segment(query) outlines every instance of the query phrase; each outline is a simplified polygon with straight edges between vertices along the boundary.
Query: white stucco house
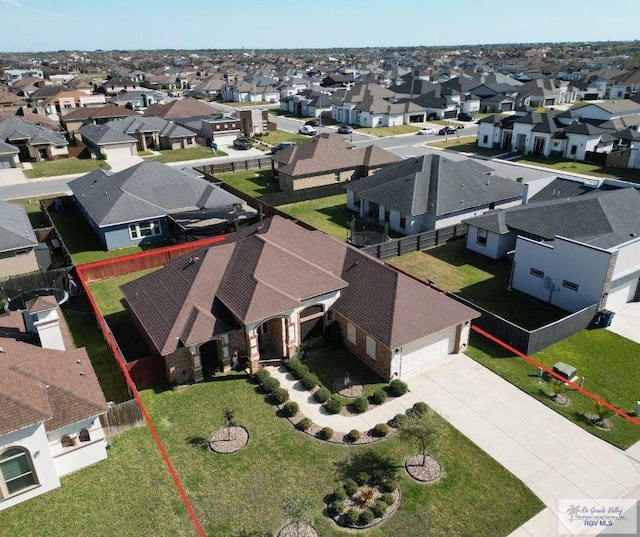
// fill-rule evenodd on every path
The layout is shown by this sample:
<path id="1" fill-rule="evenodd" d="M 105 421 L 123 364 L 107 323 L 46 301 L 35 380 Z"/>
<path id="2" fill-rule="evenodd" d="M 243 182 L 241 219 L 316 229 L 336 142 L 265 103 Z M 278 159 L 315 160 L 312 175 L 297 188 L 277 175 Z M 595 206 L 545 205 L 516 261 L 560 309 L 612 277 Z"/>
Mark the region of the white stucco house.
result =
<path id="1" fill-rule="evenodd" d="M 496 259 L 508 254 L 512 257 L 513 265 L 510 287 L 523 292 L 568 311 L 576 311 L 592 304 L 598 304 L 600 308 L 612 309 L 638 298 L 640 271 L 640 192 L 635 188 L 585 191 L 582 195 L 567 197 L 556 195 L 548 188 L 548 199 L 501 211 L 493 211 L 464 221 L 469 225 L 466 245 L 468 249 Z"/>
<path id="2" fill-rule="evenodd" d="M 53 297 L 49 296 L 27 301 L 25 311 L 13 311 L 0 316 L 0 511 L 59 487 L 61 477 L 107 458 L 105 437 L 99 418 L 108 407 L 85 349 L 73 349 L 65 323 Z"/>

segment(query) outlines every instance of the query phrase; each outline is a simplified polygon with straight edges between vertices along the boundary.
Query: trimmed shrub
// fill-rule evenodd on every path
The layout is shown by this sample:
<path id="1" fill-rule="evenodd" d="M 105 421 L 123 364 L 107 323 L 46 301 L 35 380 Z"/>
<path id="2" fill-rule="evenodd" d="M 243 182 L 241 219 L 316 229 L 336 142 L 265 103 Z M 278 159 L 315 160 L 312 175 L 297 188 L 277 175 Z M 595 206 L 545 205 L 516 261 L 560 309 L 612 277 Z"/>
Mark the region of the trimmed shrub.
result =
<path id="1" fill-rule="evenodd" d="M 320 403 L 324 403 L 330 398 L 331 394 L 330 390 L 328 388 L 324 387 L 320 387 L 315 391 L 313 395 L 316 401 Z"/>
<path id="2" fill-rule="evenodd" d="M 397 397 L 404 395 L 408 390 L 408 385 L 400 379 L 394 379 L 389 383 L 388 390 L 392 396 Z"/>
<path id="3" fill-rule="evenodd" d="M 270 395 L 273 400 L 276 404 L 280 405 L 288 401 L 289 397 L 289 392 L 284 388 L 279 387 L 272 391 Z"/>
<path id="4" fill-rule="evenodd" d="M 315 388 L 319 384 L 319 380 L 316 374 L 310 373 L 306 373 L 300 380 L 301 384 L 308 390 Z"/>
<path id="5" fill-rule="evenodd" d="M 300 430 L 302 431 L 306 431 L 311 427 L 312 423 L 313 423 L 311 419 L 307 417 L 305 417 L 297 423 L 296 427 Z"/>
<path id="6" fill-rule="evenodd" d="M 429 406 L 426 403 L 422 402 L 418 402 L 413 405 L 412 410 L 413 414 L 419 417 L 427 414 L 429 410 Z"/>
<path id="7" fill-rule="evenodd" d="M 384 501 L 378 500 L 372 509 L 373 515 L 374 513 L 375 518 L 379 518 L 383 517 L 385 513 L 388 508 L 388 505 Z"/>
<path id="8" fill-rule="evenodd" d="M 385 423 L 381 423 L 376 425 L 373 429 L 373 435 L 377 437 L 384 437 L 388 435 L 389 433 L 389 426 Z"/>
<path id="9" fill-rule="evenodd" d="M 369 404 L 366 397 L 358 397 L 352 402 L 350 406 L 352 411 L 358 414 L 365 412 L 368 408 Z"/>
<path id="10" fill-rule="evenodd" d="M 299 358 L 292 358 L 287 365 L 290 370 L 296 378 L 300 378 L 308 372 L 308 366 L 302 363 Z"/>
<path id="11" fill-rule="evenodd" d="M 355 480 L 359 486 L 361 486 L 369 482 L 370 478 L 369 474 L 364 471 L 362 471 L 355 475 Z"/>
<path id="12" fill-rule="evenodd" d="M 341 399 L 336 395 L 334 394 L 326 401 L 325 406 L 328 411 L 333 414 L 339 414 L 343 407 L 343 403 Z"/>
<path id="13" fill-rule="evenodd" d="M 329 515 L 333 517 L 341 515 L 344 511 L 345 507 L 345 502 L 343 501 L 334 501 L 330 503 L 328 507 L 328 511 Z"/>
<path id="14" fill-rule="evenodd" d="M 302 364 L 300 360 L 297 356 L 295 356 L 288 361 L 286 365 L 287 367 L 290 371 L 294 371 L 301 366 L 302 366 Z"/>
<path id="15" fill-rule="evenodd" d="M 328 440 L 333 436 L 334 432 L 330 427 L 325 427 L 320 430 L 318 434 L 320 438 L 324 440 Z"/>
<path id="16" fill-rule="evenodd" d="M 359 487 L 358 483 L 352 479 L 347 479 L 344 483 L 344 488 L 347 494 L 350 496 L 356 493 Z"/>
<path id="17" fill-rule="evenodd" d="M 372 394 L 371 399 L 372 403 L 378 405 L 379 405 L 385 402 L 387 398 L 387 394 L 385 390 L 383 389 L 378 389 Z"/>
<path id="18" fill-rule="evenodd" d="M 398 428 L 407 423 L 409 419 L 409 415 L 399 413 L 391 419 L 388 423 L 391 427 Z"/>
<path id="19" fill-rule="evenodd" d="M 383 493 L 379 499 L 379 502 L 384 502 L 387 506 L 391 506 L 395 503 L 395 499 L 393 495 L 389 493 Z"/>
<path id="20" fill-rule="evenodd" d="M 298 413 L 299 409 L 299 404 L 293 401 L 288 401 L 290 402 L 285 403 L 282 409 L 283 412 L 286 417 L 292 417 L 294 416 Z"/>
<path id="21" fill-rule="evenodd" d="M 338 501 L 342 501 L 346 500 L 347 496 L 347 494 L 345 490 L 341 485 L 340 487 L 336 488 L 332 494 L 331 497 L 333 502 Z"/>
<path id="22" fill-rule="evenodd" d="M 344 521 L 347 526 L 353 526 L 358 522 L 359 514 L 357 510 L 353 508 L 350 508 L 344 515 Z"/>
<path id="23" fill-rule="evenodd" d="M 394 479 L 388 479 L 383 482 L 380 485 L 381 490 L 385 493 L 391 493 L 395 491 L 398 487 L 398 482 Z"/>
<path id="24" fill-rule="evenodd" d="M 278 380 L 272 377 L 268 377 L 263 383 L 263 388 L 266 393 L 272 393 L 272 392 L 280 387 L 280 384 Z"/>
<path id="25" fill-rule="evenodd" d="M 264 369 L 259 369 L 255 374 L 254 376 L 257 380 L 261 384 L 265 382 L 268 378 L 272 377 L 271 376 L 270 372 L 266 369 L 262 368 Z"/>
<path id="26" fill-rule="evenodd" d="M 352 429 L 347 435 L 347 440 L 350 442 L 355 442 L 361 438 L 361 432 L 356 429 Z"/>
<path id="27" fill-rule="evenodd" d="M 367 510 L 362 511 L 359 516 L 358 519 L 358 524 L 362 526 L 364 526 L 368 524 L 373 521 L 374 517 L 374 516 L 373 512 L 369 509 L 365 509 Z"/>

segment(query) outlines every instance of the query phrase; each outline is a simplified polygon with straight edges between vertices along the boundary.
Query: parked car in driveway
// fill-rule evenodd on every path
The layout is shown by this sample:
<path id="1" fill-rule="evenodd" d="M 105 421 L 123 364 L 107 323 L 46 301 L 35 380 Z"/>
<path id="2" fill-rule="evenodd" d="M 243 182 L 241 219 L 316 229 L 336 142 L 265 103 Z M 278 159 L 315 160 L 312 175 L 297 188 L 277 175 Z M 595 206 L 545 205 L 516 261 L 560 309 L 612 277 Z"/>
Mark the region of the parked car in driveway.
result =
<path id="1" fill-rule="evenodd" d="M 309 120 L 305 122 L 305 125 L 316 127 L 320 125 L 319 121 L 317 120 Z"/>
<path id="2" fill-rule="evenodd" d="M 438 131 L 438 134 L 441 135 L 455 134 L 457 130 L 455 127 L 451 126 L 445 126 Z"/>
<path id="3" fill-rule="evenodd" d="M 308 125 L 304 125 L 299 129 L 299 133 L 302 134 L 312 136 L 317 134 L 317 130 L 315 127 Z"/>
<path id="4" fill-rule="evenodd" d="M 295 145 L 295 142 L 287 141 L 278 144 L 272 147 L 271 152 L 271 154 L 274 154 L 281 150 L 286 149 Z"/>
<path id="5" fill-rule="evenodd" d="M 252 141 L 245 137 L 237 137 L 233 142 L 233 147 L 236 149 L 243 150 L 247 150 L 251 148 L 252 146 Z"/>
<path id="6" fill-rule="evenodd" d="M 463 121 L 475 121 L 475 117 L 467 113 L 461 112 L 460 112 L 457 117 L 458 120 Z"/>
<path id="7" fill-rule="evenodd" d="M 423 127 L 415 134 L 420 135 L 424 135 L 435 134 L 436 130 L 432 127 Z"/>
<path id="8" fill-rule="evenodd" d="M 353 133 L 353 128 L 349 125 L 340 125 L 338 129 L 338 133 L 341 134 L 349 134 Z"/>

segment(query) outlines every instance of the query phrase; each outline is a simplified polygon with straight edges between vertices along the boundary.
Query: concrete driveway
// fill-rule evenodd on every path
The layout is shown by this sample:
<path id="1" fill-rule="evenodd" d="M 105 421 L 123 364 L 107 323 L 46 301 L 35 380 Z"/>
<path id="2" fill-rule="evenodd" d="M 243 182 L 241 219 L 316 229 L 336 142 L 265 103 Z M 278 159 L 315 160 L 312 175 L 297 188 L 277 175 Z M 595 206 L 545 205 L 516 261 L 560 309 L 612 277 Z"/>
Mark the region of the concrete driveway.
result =
<path id="1" fill-rule="evenodd" d="M 6 168 L 4 169 L 0 169 L 0 187 L 13 185 L 26 184 L 27 180 L 24 175 L 22 168 Z"/>
<path id="2" fill-rule="evenodd" d="M 611 324 L 607 329 L 611 331 L 635 342 L 640 343 L 640 302 L 631 302 L 614 309 L 615 315 Z"/>
<path id="3" fill-rule="evenodd" d="M 511 535 L 520 537 L 556 536 L 570 533 L 559 531 L 558 511 L 560 499 L 640 498 L 640 443 L 624 452 L 590 434 L 463 354 L 453 355 L 443 362 L 432 365 L 406 379 L 412 392 L 428 404 L 454 426 L 526 484 L 548 507 Z"/>

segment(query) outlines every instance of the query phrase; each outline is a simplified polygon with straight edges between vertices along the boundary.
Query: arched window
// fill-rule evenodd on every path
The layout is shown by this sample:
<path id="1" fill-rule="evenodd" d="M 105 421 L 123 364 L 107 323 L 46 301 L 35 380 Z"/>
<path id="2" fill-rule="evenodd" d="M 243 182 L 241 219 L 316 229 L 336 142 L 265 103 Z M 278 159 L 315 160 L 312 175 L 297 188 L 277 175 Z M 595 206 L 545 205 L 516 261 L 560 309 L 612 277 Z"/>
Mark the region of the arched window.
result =
<path id="1" fill-rule="evenodd" d="M 87 442 L 91 441 L 89 431 L 85 428 L 84 428 L 79 431 L 78 436 L 80 442 Z"/>
<path id="2" fill-rule="evenodd" d="M 74 442 L 72 438 L 69 435 L 65 435 L 61 437 L 60 441 L 63 448 L 67 448 L 72 447 L 74 446 Z"/>
<path id="3" fill-rule="evenodd" d="M 7 497 L 18 493 L 26 489 L 38 484 L 37 478 L 33 469 L 31 458 L 27 450 L 17 447 L 12 447 L 3 452 L 0 456 L 0 490 L 3 496 Z"/>

